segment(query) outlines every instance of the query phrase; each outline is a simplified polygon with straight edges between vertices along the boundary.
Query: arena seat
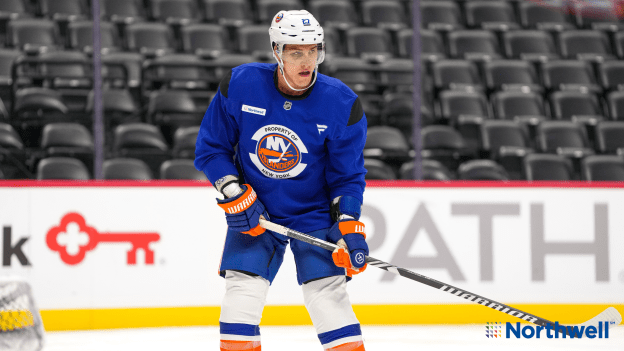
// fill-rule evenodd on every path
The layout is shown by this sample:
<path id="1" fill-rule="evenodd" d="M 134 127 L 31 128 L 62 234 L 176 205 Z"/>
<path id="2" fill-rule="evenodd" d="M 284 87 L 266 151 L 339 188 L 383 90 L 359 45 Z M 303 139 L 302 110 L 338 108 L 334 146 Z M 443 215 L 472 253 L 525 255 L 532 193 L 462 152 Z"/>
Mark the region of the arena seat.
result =
<path id="1" fill-rule="evenodd" d="M 432 63 L 431 68 L 434 88 L 436 92 L 449 89 L 453 90 L 474 91 L 482 91 L 484 90 L 480 75 L 477 66 L 471 61 L 455 59 L 450 59 L 448 60 L 440 60 Z"/>
<path id="2" fill-rule="evenodd" d="M 316 1 L 311 1 L 308 6 L 309 10 L 324 28 L 325 31 L 325 26 L 339 28 L 343 30 L 360 25 L 352 2 L 348 1 L 322 0 L 318 0 Z"/>
<path id="3" fill-rule="evenodd" d="M 82 125 L 74 123 L 52 123 L 44 126 L 41 139 L 40 148 L 43 150 L 46 157 L 69 157 L 78 159 L 91 170 L 93 166 L 94 148 L 93 138 L 90 132 Z"/>
<path id="4" fill-rule="evenodd" d="M 574 28 L 574 26 L 569 20 L 567 14 L 567 8 L 568 4 L 566 2 L 552 1 L 548 2 L 526 1 L 520 1 L 518 4 L 520 22 L 524 28 L 534 28 L 547 31 L 561 31 Z"/>
<path id="5" fill-rule="evenodd" d="M 198 111 L 194 101 L 190 93 L 183 90 L 158 90 L 151 93 L 149 97 L 148 107 L 146 115 L 149 122 L 159 126 L 165 137 L 165 140 L 172 141 L 176 129 L 182 127 L 200 125 L 203 118 L 203 111 Z"/>
<path id="6" fill-rule="evenodd" d="M 593 153 L 591 148 L 584 128 L 575 122 L 567 121 L 544 121 L 538 126 L 537 145 L 541 152 L 550 153 L 557 153 L 565 156 L 576 157 Z"/>
<path id="7" fill-rule="evenodd" d="M 226 26 L 234 27 L 238 27 L 249 24 L 253 21 L 251 9 L 247 0 L 200 0 L 200 4 L 203 11 L 203 16 L 205 20 L 211 23 L 215 23 Z"/>
<path id="8" fill-rule="evenodd" d="M 393 180 L 397 179 L 396 174 L 392 168 L 392 167 L 382 161 L 377 159 L 364 158 L 364 166 L 367 171 L 365 178 L 367 180 Z"/>
<path id="9" fill-rule="evenodd" d="M 606 100 L 608 110 L 609 114 L 611 120 L 624 121 L 624 91 L 613 91 L 607 95 Z"/>
<path id="10" fill-rule="evenodd" d="M 431 62 L 435 62 L 447 56 L 442 37 L 437 32 L 430 30 L 423 30 L 421 32 L 421 54 L 423 58 Z M 412 58 L 413 54 L 412 51 L 413 29 L 404 29 L 398 32 L 397 37 L 398 39 L 397 52 L 400 57 L 407 57 Z"/>
<path id="11" fill-rule="evenodd" d="M 503 90 L 532 91 L 540 93 L 544 90 L 539 81 L 537 73 L 533 65 L 529 62 L 521 60 L 496 60 L 485 62 L 483 66 L 486 87 L 489 92 Z"/>
<path id="12" fill-rule="evenodd" d="M 286 10 L 300 10 L 305 8 L 300 0 L 256 0 L 257 11 L 256 13 L 257 17 L 257 21 L 260 23 L 267 24 L 271 22 L 273 18 L 279 11 Z"/>
<path id="13" fill-rule="evenodd" d="M 421 8 L 422 26 L 427 29 L 447 32 L 463 28 L 463 20 L 461 11 L 457 2 L 444 0 L 425 0 L 420 3 Z"/>
<path id="14" fill-rule="evenodd" d="M 181 37 L 182 51 L 193 54 L 205 59 L 212 59 L 230 51 L 231 50 L 225 29 L 221 25 L 211 24 L 191 24 L 181 28 Z"/>
<path id="15" fill-rule="evenodd" d="M 364 148 L 363 154 L 365 158 L 372 158 L 379 159 L 391 165 L 398 166 L 411 158 L 410 153 L 410 146 L 402 133 L 399 129 L 387 126 L 375 126 L 368 128 L 366 142 Z"/>
<path id="16" fill-rule="evenodd" d="M 198 22 L 201 18 L 201 14 L 198 9 L 197 2 L 194 0 L 148 0 L 149 16 L 151 20 L 169 24 L 169 25 L 180 26 L 187 25 L 194 22 Z"/>
<path id="17" fill-rule="evenodd" d="M 159 174 L 160 174 L 160 179 L 175 180 L 188 180 L 207 181 L 207 177 L 203 172 L 199 171 L 195 168 L 193 160 L 185 159 L 172 159 L 164 162 L 161 166 Z"/>
<path id="18" fill-rule="evenodd" d="M 448 33 L 449 53 L 451 57 L 456 58 L 475 60 L 485 60 L 502 57 L 497 37 L 493 32 L 486 30 L 459 30 Z"/>
<path id="19" fill-rule="evenodd" d="M 148 165 L 141 160 L 133 158 L 114 158 L 103 161 L 103 179 L 110 180 L 149 180 L 153 179 L 153 174 Z"/>
<path id="20" fill-rule="evenodd" d="M 138 52 L 148 57 L 161 56 L 175 51 L 175 45 L 173 33 L 170 27 L 162 23 L 157 23 L 141 22 L 128 25 L 125 30 L 126 42 L 126 47 L 128 50 Z"/>
<path id="21" fill-rule="evenodd" d="M 432 159 L 438 161 L 451 171 L 455 171 L 459 163 L 469 159 L 463 138 L 459 132 L 451 127 L 440 125 L 431 125 L 423 128 L 421 133 L 422 149 L 422 157 L 428 159 Z"/>
<path id="22" fill-rule="evenodd" d="M 238 50 L 240 53 L 253 56 L 257 60 L 273 60 L 272 52 L 270 44 L 270 37 L 266 25 L 250 25 L 248 26 L 244 26 L 237 29 L 238 45 Z"/>
<path id="23" fill-rule="evenodd" d="M 591 155 L 584 158 L 581 162 L 581 174 L 583 180 L 592 181 L 624 181 L 624 159 L 622 156 L 608 155 Z"/>
<path id="24" fill-rule="evenodd" d="M 33 54 L 37 54 L 43 52 L 56 49 L 62 46 L 59 30 L 57 26 L 53 21 L 44 19 L 37 19 L 23 18 L 9 21 L 7 27 L 7 45 L 25 52 Z"/>
<path id="25" fill-rule="evenodd" d="M 553 154 L 528 154 L 524 159 L 524 171 L 526 180 L 531 181 L 567 181 L 574 180 L 575 176 L 572 165 L 572 162 L 564 156 Z"/>
<path id="26" fill-rule="evenodd" d="M 101 16 L 109 21 L 116 23 L 122 26 L 132 23 L 144 21 L 146 18 L 144 7 L 140 0 L 99 0 L 100 6 L 100 12 Z"/>
<path id="27" fill-rule="evenodd" d="M 69 23 L 67 30 L 68 49 L 79 50 L 89 55 L 93 54 L 93 21 L 77 21 Z M 121 50 L 122 46 L 116 29 L 112 23 L 102 21 L 100 24 L 100 38 L 101 54 L 107 54 L 112 52 Z"/>
<path id="28" fill-rule="evenodd" d="M 410 22 L 406 17 L 404 8 L 398 1 L 388 0 L 370 0 L 361 3 L 362 23 L 364 26 L 375 27 L 392 30 L 398 30 L 410 26 Z"/>
<path id="29" fill-rule="evenodd" d="M 609 39 L 605 33 L 599 31 L 589 30 L 570 30 L 559 33 L 559 38 L 560 50 L 562 57 L 570 59 L 575 59 L 599 62 L 614 58 L 613 51 L 610 45 Z"/>
<path id="30" fill-rule="evenodd" d="M 465 11 L 466 23 L 468 27 L 499 31 L 505 31 L 518 28 L 519 26 L 516 20 L 513 8 L 509 2 L 505 1 L 469 1 L 465 3 Z"/>
<path id="31" fill-rule="evenodd" d="M 579 91 L 560 91 L 552 93 L 549 99 L 551 108 L 552 118 L 562 120 L 573 120 L 593 125 L 595 125 L 597 121 L 602 120 L 604 116 L 599 99 L 596 95 Z"/>
<path id="32" fill-rule="evenodd" d="M 620 121 L 601 121 L 596 127 L 596 150 L 602 154 L 618 154 L 624 156 L 624 122 Z"/>
<path id="33" fill-rule="evenodd" d="M 509 180 L 509 176 L 503 167 L 492 160 L 478 159 L 480 160 L 469 160 L 459 165 L 458 170 L 458 179 L 463 180 Z"/>
<path id="34" fill-rule="evenodd" d="M 150 167 L 152 174 L 157 174 L 160 166 L 164 161 L 171 158 L 168 146 L 163 135 L 157 127 L 153 125 L 142 123 L 134 123 L 130 124 L 122 124 L 114 129 L 113 157 L 130 158 L 134 158 L 142 160 Z"/>
<path id="35" fill-rule="evenodd" d="M 441 163 L 435 160 L 429 159 L 423 159 L 421 164 L 422 180 L 447 181 L 453 179 L 452 173 Z M 410 161 L 403 164 L 399 171 L 400 179 L 414 179 L 414 161 Z"/>
<path id="36" fill-rule="evenodd" d="M 541 62 L 561 58 L 555 44 L 554 39 L 550 33 L 542 30 L 517 30 L 503 33 L 502 37 L 505 54 L 509 59 L 521 59 L 533 62 Z"/>
<path id="37" fill-rule="evenodd" d="M 176 130 L 174 135 L 173 142 L 172 155 L 174 158 L 185 159 L 194 159 L 195 157 L 196 142 L 200 127 L 198 126 L 191 126 L 189 127 L 181 127 Z"/>
<path id="38" fill-rule="evenodd" d="M 510 179 L 522 179 L 522 160 L 526 154 L 533 152 L 530 141 L 527 128 L 518 122 L 506 120 L 485 120 L 482 125 L 482 142 L 481 147 L 484 153 L 501 165 L 507 172 Z"/>
<path id="39" fill-rule="evenodd" d="M 71 157 L 49 157 L 40 161 L 37 167 L 37 180 L 88 180 L 91 178 L 86 166 L 79 160 Z"/>
<path id="40" fill-rule="evenodd" d="M 388 58 L 393 57 L 393 51 L 391 39 L 388 33 L 382 29 L 369 27 L 356 27 L 346 30 L 346 42 L 348 56 L 357 57 L 373 62 L 381 62 Z"/>

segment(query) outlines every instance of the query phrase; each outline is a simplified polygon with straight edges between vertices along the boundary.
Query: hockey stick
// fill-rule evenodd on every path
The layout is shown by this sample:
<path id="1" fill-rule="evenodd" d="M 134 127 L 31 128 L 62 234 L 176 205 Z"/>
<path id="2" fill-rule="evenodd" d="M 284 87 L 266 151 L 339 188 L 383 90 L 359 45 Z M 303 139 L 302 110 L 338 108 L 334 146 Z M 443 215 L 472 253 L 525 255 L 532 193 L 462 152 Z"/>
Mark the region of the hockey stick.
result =
<path id="1" fill-rule="evenodd" d="M 493 309 L 535 324 L 544 327 L 548 324 L 553 327 L 555 323 L 545 319 L 498 302 L 458 288 L 449 284 L 444 283 L 417 273 L 404 269 L 366 255 L 366 262 L 371 265 L 440 290 L 447 292 L 470 301 Z M 271 222 L 261 218 L 260 225 L 264 228 L 272 231 L 307 243 L 333 252 L 338 246 L 310 235 L 299 232 Z M 605 310 L 593 318 L 578 325 L 587 326 L 593 326 L 598 327 L 598 322 L 609 322 L 609 324 L 619 325 L 623 319 L 620 314 L 614 307 L 610 307 Z M 564 333 L 568 335 L 568 329 L 564 327 Z"/>

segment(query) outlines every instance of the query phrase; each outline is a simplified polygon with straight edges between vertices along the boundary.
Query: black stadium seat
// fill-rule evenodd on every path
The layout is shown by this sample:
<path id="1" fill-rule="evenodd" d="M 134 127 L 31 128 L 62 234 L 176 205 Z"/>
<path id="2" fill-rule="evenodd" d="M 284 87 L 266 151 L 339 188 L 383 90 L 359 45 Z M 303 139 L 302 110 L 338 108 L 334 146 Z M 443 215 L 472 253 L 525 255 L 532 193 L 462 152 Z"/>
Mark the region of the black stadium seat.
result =
<path id="1" fill-rule="evenodd" d="M 16 48 L 29 53 L 35 54 L 55 49 L 61 46 L 60 34 L 57 26 L 53 21 L 42 19 L 18 19 L 10 21 L 7 26 L 7 43 L 9 47 Z"/>
<path id="2" fill-rule="evenodd" d="M 436 160 L 443 164 L 447 168 L 452 171 L 456 170 L 459 163 L 466 160 L 465 143 L 460 133 L 456 130 L 448 126 L 436 125 L 432 125 L 423 128 L 421 133 L 422 147 L 422 154 L 423 158 Z"/>
<path id="3" fill-rule="evenodd" d="M 195 154 L 196 142 L 200 127 L 198 126 L 193 126 L 189 127 L 181 127 L 177 129 L 174 135 L 173 142 L 172 155 L 174 158 L 195 159 Z"/>
<path id="4" fill-rule="evenodd" d="M 592 155 L 585 158 L 581 161 L 581 175 L 584 180 L 593 181 L 624 181 L 624 160 L 621 156 L 607 155 Z"/>
<path id="5" fill-rule="evenodd" d="M 51 158 L 46 158 L 40 161 L 37 167 L 37 180 L 90 180 L 90 175 L 86 167 L 80 160 L 69 157 L 49 157 Z"/>
<path id="6" fill-rule="evenodd" d="M 539 82 L 538 77 L 533 65 L 526 61 L 518 60 L 494 60 L 484 63 L 484 74 L 486 87 L 489 91 L 504 90 L 532 91 L 539 92 L 543 90 Z"/>
<path id="7" fill-rule="evenodd" d="M 497 37 L 493 32 L 485 30 L 459 30 L 448 33 L 449 50 L 450 56 L 456 58 L 461 58 L 475 60 L 483 60 L 500 57 L 501 50 L 500 49 Z"/>
<path id="8" fill-rule="evenodd" d="M 153 179 L 153 174 L 148 165 L 144 162 L 138 159 L 132 158 L 114 158 L 103 161 L 103 178 L 107 180 L 149 180 Z"/>
<path id="9" fill-rule="evenodd" d="M 622 27 L 619 23 L 618 13 L 620 4 L 609 1 L 578 1 L 571 3 L 572 9 L 575 15 L 576 25 L 580 28 L 587 28 L 617 32 Z"/>
<path id="10" fill-rule="evenodd" d="M 513 8 L 509 2 L 505 1 L 467 1 L 465 5 L 466 25 L 472 28 L 481 28 L 491 30 L 498 30 L 503 31 L 517 28 L 519 27 L 516 21 Z"/>
<path id="11" fill-rule="evenodd" d="M 605 33 L 599 31 L 587 30 L 579 30 L 575 31 L 565 31 L 559 34 L 559 39 L 561 55 L 565 58 L 587 60 L 601 62 L 605 60 L 614 58 L 609 39 Z"/>
<path id="12" fill-rule="evenodd" d="M 79 50 L 89 54 L 93 53 L 93 21 L 77 21 L 69 23 L 67 36 L 68 46 L 70 49 Z M 117 30 L 112 23 L 102 21 L 100 24 L 100 38 L 101 54 L 107 54 L 114 51 L 119 51 L 122 47 Z"/>
<path id="13" fill-rule="evenodd" d="M 273 60 L 269 34 L 265 25 L 250 25 L 248 26 L 241 27 L 237 29 L 238 43 L 238 48 L 240 53 L 252 56 L 258 60 Z"/>
<path id="14" fill-rule="evenodd" d="M 257 12 L 257 18 L 258 22 L 264 24 L 269 23 L 278 12 L 284 10 L 299 10 L 304 9 L 302 2 L 298 0 L 256 0 Z"/>
<path id="15" fill-rule="evenodd" d="M 559 58 L 560 56 L 555 44 L 554 38 L 549 32 L 538 30 L 518 30 L 503 33 L 503 43 L 505 54 L 508 58 L 540 62 Z"/>
<path id="16" fill-rule="evenodd" d="M 248 0 L 200 0 L 200 3 L 203 10 L 203 16 L 209 23 L 217 23 L 225 26 L 238 27 L 248 24 L 252 22 L 252 11 L 251 11 Z"/>
<path id="17" fill-rule="evenodd" d="M 449 31 L 463 28 L 463 21 L 461 11 L 456 1 L 440 0 L 424 0 L 420 2 L 421 6 L 422 27 L 432 30 Z"/>
<path id="18" fill-rule="evenodd" d="M 524 159 L 524 169 L 526 181 L 568 181 L 576 179 L 573 169 L 571 161 L 564 156 L 552 154 L 528 154 Z"/>
<path id="19" fill-rule="evenodd" d="M 491 160 L 470 160 L 460 165 L 458 169 L 458 179 L 463 180 L 509 180 L 509 176 L 502 166 Z"/>
<path id="20" fill-rule="evenodd" d="M 396 174 L 392 168 L 392 167 L 380 160 L 376 159 L 372 159 L 364 158 L 364 166 L 367 171 L 365 178 L 367 180 L 393 180 L 397 179 Z"/>
<path id="21" fill-rule="evenodd" d="M 532 152 L 531 146 L 527 129 L 517 122 L 505 120 L 486 120 L 482 125 L 482 148 L 485 153 L 489 154 L 491 159 L 495 160 L 504 167 L 509 175 L 510 179 L 522 179 L 522 161 L 525 155 Z"/>
<path id="22" fill-rule="evenodd" d="M 595 95 L 578 91 L 560 91 L 553 93 L 550 97 L 550 102 L 552 115 L 553 119 L 566 120 L 574 120 L 585 123 L 594 124 L 603 118 L 603 114 L 600 102 Z"/>
<path id="23" fill-rule="evenodd" d="M 544 121 L 538 127 L 538 147 L 541 152 L 550 153 L 555 153 L 576 158 L 585 155 L 593 153 L 589 143 L 585 129 L 576 123 L 568 121 Z"/>
<path id="24" fill-rule="evenodd" d="M 110 21 L 120 24 L 128 24 L 145 20 L 146 16 L 143 5 L 140 0 L 99 0 L 100 6 L 100 13 L 102 17 Z"/>
<path id="25" fill-rule="evenodd" d="M 396 128 L 385 126 L 374 126 L 367 129 L 367 137 L 363 152 L 364 158 L 374 158 L 382 160 L 390 164 L 401 164 L 410 159 L 409 144 L 400 130 Z"/>
<path id="26" fill-rule="evenodd" d="M 601 121 L 596 127 L 596 148 L 599 153 L 606 154 L 615 154 L 624 155 L 624 122 L 620 121 Z"/>
<path id="27" fill-rule="evenodd" d="M 387 32 L 379 28 L 363 27 L 355 27 L 347 30 L 346 35 L 347 52 L 349 56 L 362 58 L 371 61 L 382 61 L 393 56 L 394 49 L 392 49 L 390 36 Z"/>
<path id="28" fill-rule="evenodd" d="M 567 12 L 567 2 L 559 1 L 551 1 L 547 2 L 541 1 L 520 1 L 518 3 L 520 23 L 526 28 L 535 28 L 548 31 L 562 31 L 565 29 L 571 29 L 575 27 L 569 22 Z"/>
<path id="29" fill-rule="evenodd" d="M 591 64 L 583 61 L 575 60 L 560 60 L 543 63 L 542 67 L 543 85 L 548 90 L 586 90 L 594 92 L 599 92 L 600 88 L 597 83 Z"/>
<path id="30" fill-rule="evenodd" d="M 477 66 L 472 61 L 453 59 L 455 60 L 440 60 L 432 64 L 431 68 L 434 87 L 438 92 L 444 90 L 452 89 L 453 90 L 462 90 L 466 91 L 473 90 L 483 91 L 483 87 Z"/>
<path id="31" fill-rule="evenodd" d="M 44 150 L 47 157 L 70 157 L 78 159 L 90 169 L 92 169 L 94 152 L 94 144 L 92 135 L 87 128 L 82 125 L 74 123 L 52 123 L 47 125 L 43 128 L 40 148 Z"/>
<path id="32" fill-rule="evenodd" d="M 194 0 L 149 0 L 148 7 L 150 11 L 150 17 L 152 20 L 178 26 L 183 25 L 187 25 L 193 22 L 196 22 L 200 20 L 200 13 L 197 7 L 197 2 Z"/>
<path id="33" fill-rule="evenodd" d="M 421 32 L 421 53 L 422 57 L 432 62 L 433 62 L 446 57 L 446 54 L 443 40 L 441 35 L 435 31 L 422 29 Z M 412 49 L 413 31 L 412 29 L 405 29 L 398 32 L 398 52 L 400 57 L 413 57 Z"/>
<path id="34" fill-rule="evenodd" d="M 398 1 L 390 0 L 371 0 L 361 3 L 362 19 L 363 26 L 368 26 L 394 30 L 398 30 L 408 26 L 409 22 L 406 16 L 403 6 Z"/>
<path id="35" fill-rule="evenodd" d="M 153 174 L 157 174 L 160 166 L 166 160 L 171 158 L 168 146 L 161 132 L 156 126 L 139 123 L 121 125 L 115 128 L 114 135 L 113 153 L 114 157 L 131 158 L 139 159 L 145 162 L 150 168 Z"/>
<path id="36" fill-rule="evenodd" d="M 421 172 L 422 180 L 426 180 L 447 181 L 454 179 L 452 173 L 441 163 L 435 160 L 429 159 L 422 159 Z M 414 161 L 404 163 L 399 170 L 400 179 L 414 179 Z"/>
<path id="37" fill-rule="evenodd" d="M 172 29 L 164 23 L 150 23 L 146 22 L 144 23 L 136 23 L 128 25 L 125 30 L 126 40 L 126 47 L 128 50 L 138 52 L 148 57 L 162 56 L 163 55 L 175 51 L 175 46 Z"/>
<path id="38" fill-rule="evenodd" d="M 624 91 L 614 91 L 609 93 L 606 98 L 607 106 L 609 113 L 610 119 L 620 121 L 624 121 Z"/>
<path id="39" fill-rule="evenodd" d="M 181 32 L 182 52 L 191 53 L 203 58 L 210 59 L 217 57 L 231 50 L 228 44 L 228 40 L 227 33 L 222 26 L 214 24 L 190 24 L 182 28 Z"/>
<path id="40" fill-rule="evenodd" d="M 174 159 L 166 161 L 161 165 L 159 175 L 160 173 L 160 179 L 175 180 L 188 180 L 207 181 L 207 177 L 203 172 L 199 171 L 195 168 L 193 160 L 185 159 Z"/>
<path id="41" fill-rule="evenodd" d="M 151 123 L 160 126 L 166 140 L 172 141 L 176 128 L 198 125 L 200 125 L 203 118 L 203 111 L 199 111 L 190 93 L 183 90 L 159 90 L 150 93 L 147 114 L 147 120 Z"/>
<path id="42" fill-rule="evenodd" d="M 31 175 L 25 165 L 27 157 L 22 139 L 10 124 L 0 122 L 0 170 L 4 175 L 5 179 L 14 179 L 29 178 Z"/>
<path id="43" fill-rule="evenodd" d="M 334 26 L 338 28 L 345 29 L 359 25 L 358 24 L 357 14 L 352 2 L 348 1 L 322 0 L 317 0 L 309 3 L 309 10 L 319 22 L 323 26 Z"/>

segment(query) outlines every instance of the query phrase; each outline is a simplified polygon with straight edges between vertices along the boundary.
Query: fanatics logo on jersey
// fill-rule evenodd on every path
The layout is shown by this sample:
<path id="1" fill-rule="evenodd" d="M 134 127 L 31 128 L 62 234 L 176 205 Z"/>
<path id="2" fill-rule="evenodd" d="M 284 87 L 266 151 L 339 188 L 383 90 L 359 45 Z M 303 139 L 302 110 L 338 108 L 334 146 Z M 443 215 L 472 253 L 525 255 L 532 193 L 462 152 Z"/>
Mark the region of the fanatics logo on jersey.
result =
<path id="1" fill-rule="evenodd" d="M 266 110 L 261 108 L 245 105 L 243 103 L 242 107 L 242 111 L 245 112 L 251 113 L 264 116 L 266 115 Z"/>
<path id="2" fill-rule="evenodd" d="M 317 124 L 317 128 L 318 128 L 319 135 L 327 129 L 327 125 L 323 125 Z"/>
<path id="3" fill-rule="evenodd" d="M 270 125 L 260 128 L 251 138 L 257 142 L 255 153 L 249 153 L 250 158 L 259 170 L 267 177 L 279 179 L 291 178 L 297 176 L 306 168 L 307 164 L 301 163 L 302 155 L 308 152 L 306 147 L 296 133 L 286 127 L 278 125 Z"/>

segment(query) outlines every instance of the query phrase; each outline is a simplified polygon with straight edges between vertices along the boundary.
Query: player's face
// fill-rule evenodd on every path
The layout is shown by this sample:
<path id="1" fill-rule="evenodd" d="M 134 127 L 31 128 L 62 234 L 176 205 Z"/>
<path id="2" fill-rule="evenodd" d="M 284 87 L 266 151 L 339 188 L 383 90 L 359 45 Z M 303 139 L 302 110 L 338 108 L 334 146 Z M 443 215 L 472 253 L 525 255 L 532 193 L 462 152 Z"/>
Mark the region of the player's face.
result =
<path id="1" fill-rule="evenodd" d="M 289 83 L 298 89 L 308 87 L 312 78 L 312 73 L 315 67 L 318 56 L 318 50 L 317 45 L 313 44 L 308 45 L 285 45 L 282 57 L 284 64 L 284 74 Z"/>

